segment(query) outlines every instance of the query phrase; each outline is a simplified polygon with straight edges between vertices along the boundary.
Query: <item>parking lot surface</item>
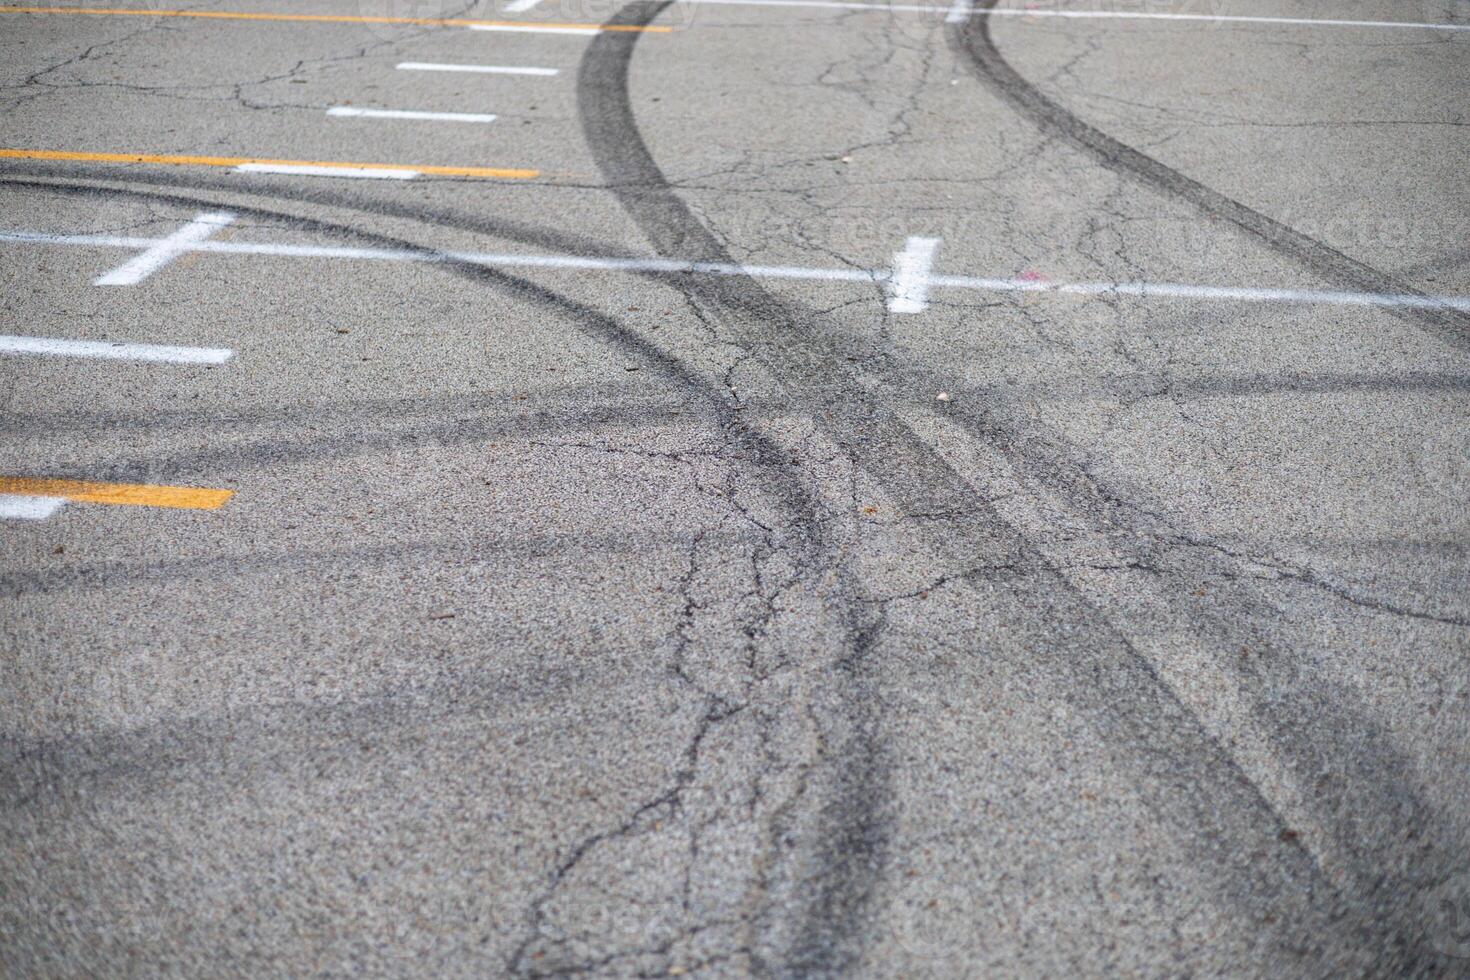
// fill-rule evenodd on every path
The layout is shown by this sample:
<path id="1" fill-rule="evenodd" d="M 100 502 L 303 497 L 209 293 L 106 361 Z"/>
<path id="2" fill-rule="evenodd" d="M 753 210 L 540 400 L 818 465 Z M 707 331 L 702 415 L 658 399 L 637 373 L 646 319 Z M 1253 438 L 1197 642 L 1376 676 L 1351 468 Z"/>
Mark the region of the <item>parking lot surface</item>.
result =
<path id="1" fill-rule="evenodd" d="M 105 7 L 0 5 L 0 968 L 7 975 L 864 976 L 1454 976 L 1470 968 L 1470 322 L 1470 4 L 1376 0 L 950 4 L 770 0 L 184 0 Z"/>

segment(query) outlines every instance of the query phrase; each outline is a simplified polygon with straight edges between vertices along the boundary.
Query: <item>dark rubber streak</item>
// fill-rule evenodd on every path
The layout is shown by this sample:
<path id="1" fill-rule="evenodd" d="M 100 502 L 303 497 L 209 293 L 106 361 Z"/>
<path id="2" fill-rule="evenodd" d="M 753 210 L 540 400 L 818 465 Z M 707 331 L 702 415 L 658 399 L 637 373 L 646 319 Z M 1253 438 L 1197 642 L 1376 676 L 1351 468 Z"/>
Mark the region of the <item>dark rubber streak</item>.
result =
<path id="1" fill-rule="evenodd" d="M 636 356 L 709 404 L 730 444 L 741 451 L 742 461 L 763 476 L 767 490 L 788 514 L 789 523 L 778 536 L 778 544 L 794 553 L 798 565 L 812 578 L 831 568 L 835 583 L 827 588 L 847 637 L 846 657 L 837 666 L 836 685 L 845 708 L 858 708 L 827 720 L 827 737 L 844 745 L 843 758 L 853 763 L 837 773 L 838 790 L 826 805 L 861 817 L 837 825 L 841 830 L 827 842 L 827 866 L 862 870 L 878 866 L 884 839 L 875 818 L 888 791 L 886 773 L 878 753 L 876 721 L 865 709 L 874 699 L 858 695 L 866 683 L 860 669 L 875 633 L 870 612 L 854 599 L 853 584 L 836 551 L 825 540 L 823 515 L 783 451 L 746 422 L 745 416 L 722 397 L 714 385 L 653 344 L 604 314 L 522 279 L 472 263 L 443 260 L 435 266 L 473 281 L 493 286 L 569 315 L 579 330 Z M 325 234 L 345 235 L 389 247 L 438 254 L 412 243 L 336 224 L 263 209 L 228 204 L 235 211 Z M 839 876 L 824 891 L 825 907 L 862 908 L 872 887 L 849 887 L 851 878 Z M 208 202 L 187 195 L 91 187 L 72 192 L 120 195 L 193 206 Z M 508 966 L 513 972 L 525 972 L 521 957 L 527 950 L 525 943 Z M 36 583 L 12 580 L 9 587 L 25 590 Z M 369 211 L 337 200 L 334 205 Z M 48 183 L 48 190 L 67 190 Z"/>
<path id="2" fill-rule="evenodd" d="M 1151 662 L 1101 619 L 1097 611 L 929 446 L 919 438 L 859 380 L 845 355 L 813 330 L 809 318 L 781 302 L 748 276 L 709 281 L 691 277 L 680 284 L 724 338 L 748 351 L 850 456 L 894 498 L 903 512 L 941 516 L 926 523 L 928 544 L 963 576 L 968 568 L 1018 575 L 1016 630 L 1048 653 L 1045 665 L 1063 666 L 1070 680 L 1059 688 L 1044 665 L 1035 674 L 1038 697 L 1052 693 L 1074 704 L 1134 753 L 1131 761 L 1155 787 L 1156 811 L 1220 864 L 1230 864 L 1228 893 L 1248 901 L 1271 901 L 1261 893 L 1331 892 L 1313 858 L 1299 843 L 1276 843 L 1286 826 L 1263 793 L 1161 680 Z M 579 70 L 579 110 L 590 149 L 607 183 L 662 256 L 722 262 L 733 260 L 679 198 L 655 162 L 637 127 L 627 88 L 627 72 L 637 34 L 606 33 L 593 40 Z M 861 963 L 864 924 L 881 869 L 872 865 L 873 851 L 865 846 L 855 856 L 865 867 L 852 868 L 851 823 L 868 818 L 833 807 L 831 818 L 846 821 L 817 852 L 830 856 L 836 867 L 822 870 L 799 937 L 782 963 L 765 966 L 788 975 L 848 974 Z M 1218 820 L 1221 810 L 1251 814 L 1274 861 L 1270 874 L 1221 860 L 1223 842 L 1245 849 Z M 646 24 L 668 3 L 640 2 L 623 7 L 608 24 Z M 1371 947 L 1378 939 L 1346 924 L 1359 948 Z M 1063 638 L 1052 626 L 1062 622 L 1075 625 Z"/>
<path id="3" fill-rule="evenodd" d="M 1255 660 L 1242 664 L 1222 658 L 1288 771 L 1319 795 L 1312 807 L 1342 853 L 1350 856 L 1351 908 L 1343 910 L 1345 921 L 1357 920 L 1360 934 L 1383 943 L 1378 964 L 1384 971 L 1414 975 L 1434 972 L 1441 959 L 1422 945 L 1418 911 L 1402 897 L 1421 893 L 1458 864 L 1454 856 L 1464 846 L 1417 791 L 1412 761 L 1393 746 L 1390 736 L 1349 707 L 1359 696 L 1311 672 L 1311 660 L 1275 641 L 1268 627 L 1275 610 L 1239 578 L 1238 568 L 1216 551 L 1207 563 L 1221 613 L 1181 612 L 1201 635 L 1216 637 L 1222 649 L 1254 649 Z M 1410 287 L 1205 186 L 1088 125 L 1043 94 L 1003 58 L 991 38 L 988 17 L 977 16 L 948 29 L 953 46 L 980 79 L 1044 131 L 1093 153 L 1108 169 L 1177 196 L 1233 224 L 1318 273 L 1351 289 L 1422 296 Z M 1171 548 L 1211 549 L 1211 544 L 1151 513 L 1140 527 L 1138 511 L 1091 473 L 1076 445 L 998 399 L 983 399 L 989 408 L 957 407 L 956 417 L 976 438 L 999 449 L 1019 468 L 1096 518 L 1097 534 L 1145 540 L 1143 562 L 1150 564 Z M 1448 307 L 1391 309 L 1459 350 L 1470 348 L 1470 317 Z M 1351 379 L 1307 380 L 1299 390 L 1334 391 L 1373 383 Z M 1435 375 L 1428 389 L 1464 390 L 1465 379 Z M 1191 607 L 1183 583 L 1169 581 L 1176 609 Z M 1237 386 L 1239 395 L 1274 386 L 1258 384 Z M 1423 615 L 1386 604 L 1385 611 L 1400 615 Z M 1317 730 L 1302 729 L 1300 718 L 1312 718 Z M 1332 747 L 1353 747 L 1348 759 Z M 1409 851 L 1418 852 L 1416 862 L 1403 864 Z M 997 0 L 982 0 L 980 9 L 992 8 Z"/>
<path id="4" fill-rule="evenodd" d="M 998 0 L 980 0 L 976 6 L 977 15 L 952 26 L 947 33 L 960 58 L 983 83 L 1046 133 L 1061 138 L 1095 156 L 1108 169 L 1189 202 L 1208 214 L 1226 221 L 1330 281 L 1355 291 L 1431 298 L 1414 287 L 1346 255 L 1188 177 L 1161 162 L 1113 138 L 1085 122 L 1042 93 L 1003 58 L 990 35 L 990 18 L 982 14 L 995 6 Z M 1470 315 L 1447 306 L 1386 308 L 1392 314 L 1419 326 L 1458 350 L 1470 352 Z"/>

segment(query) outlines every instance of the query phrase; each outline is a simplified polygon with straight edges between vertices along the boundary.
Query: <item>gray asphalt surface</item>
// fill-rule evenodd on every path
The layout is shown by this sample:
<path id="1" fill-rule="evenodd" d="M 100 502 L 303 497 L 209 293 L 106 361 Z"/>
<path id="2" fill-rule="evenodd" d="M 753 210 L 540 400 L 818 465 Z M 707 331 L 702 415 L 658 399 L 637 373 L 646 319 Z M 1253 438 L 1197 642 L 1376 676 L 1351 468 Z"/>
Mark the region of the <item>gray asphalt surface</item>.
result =
<path id="1" fill-rule="evenodd" d="M 325 15 L 326 21 L 0 12 L 0 147 L 27 152 L 0 158 L 0 335 L 230 349 L 224 364 L 180 364 L 0 353 L 0 492 L 35 497 L 17 478 L 232 490 L 218 510 L 66 501 L 45 519 L 0 518 L 0 971 L 9 976 L 1470 976 L 1470 339 L 1470 5 L 1377 1 L 1043 4 L 1032 17 L 974 9 L 544 1 L 528 9 L 446 0 L 181 0 L 137 9 Z M 537 170 L 533 179 L 434 174 L 384 181 L 77 157 L 87 153 Z M 208 211 L 234 220 L 129 286 L 92 283 Z M 667 28 L 570 34 L 359 20 L 364 16 Z M 985 281 L 922 283 L 906 313 L 894 257 L 934 238 L 932 273 Z M 328 116 L 330 106 L 497 115 L 494 122 Z M 414 71 L 404 62 L 555 68 L 554 76 Z"/>

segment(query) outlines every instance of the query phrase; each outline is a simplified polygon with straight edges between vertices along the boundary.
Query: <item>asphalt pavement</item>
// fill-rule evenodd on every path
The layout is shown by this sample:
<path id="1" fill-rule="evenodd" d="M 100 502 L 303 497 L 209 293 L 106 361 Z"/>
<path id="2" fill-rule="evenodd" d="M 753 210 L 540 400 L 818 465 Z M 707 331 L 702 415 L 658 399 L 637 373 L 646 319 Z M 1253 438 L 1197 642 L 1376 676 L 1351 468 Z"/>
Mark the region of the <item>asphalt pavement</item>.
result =
<path id="1" fill-rule="evenodd" d="M 1051 0 L 1031 5 L 817 0 L 125 0 L 125 7 L 6 2 L 0 20 L 0 968 L 6 976 L 1391 977 L 1470 976 L 1470 5 L 1458 0 Z"/>

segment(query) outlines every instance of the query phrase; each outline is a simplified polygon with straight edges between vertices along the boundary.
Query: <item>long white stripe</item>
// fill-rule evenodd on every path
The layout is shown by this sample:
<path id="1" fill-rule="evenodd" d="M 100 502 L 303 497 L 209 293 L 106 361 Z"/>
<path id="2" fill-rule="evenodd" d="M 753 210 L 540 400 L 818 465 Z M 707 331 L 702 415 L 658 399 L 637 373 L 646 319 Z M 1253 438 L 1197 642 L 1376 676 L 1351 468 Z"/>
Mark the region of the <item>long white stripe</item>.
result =
<path id="1" fill-rule="evenodd" d="M 927 309 L 931 270 L 935 254 L 940 243 L 939 238 L 908 237 L 904 250 L 894 254 L 893 272 L 890 282 L 890 296 L 887 307 L 891 313 L 917 313 Z"/>
<path id="2" fill-rule="evenodd" d="M 209 212 L 200 214 L 179 229 L 120 266 L 94 280 L 94 286 L 115 286 L 136 284 L 172 261 L 192 246 L 206 239 L 218 229 L 226 226 L 234 220 L 234 214 L 227 212 Z"/>
<path id="3" fill-rule="evenodd" d="M 1445 31 L 1470 31 L 1470 24 L 1452 24 L 1396 21 L 1357 20 L 1238 15 L 1181 14 L 1133 11 L 1068 10 L 993 8 L 988 10 L 972 10 L 970 16 L 1040 18 L 1142 20 L 1187 21 L 1217 23 L 1253 23 L 1294 26 L 1381 28 L 1400 28 Z M 874 2 L 845 2 L 841 0 L 682 0 L 693 5 L 762 6 L 935 13 L 951 13 L 956 8 L 935 5 L 878 3 Z"/>
<path id="4" fill-rule="evenodd" d="M 490 267 L 600 270 L 605 271 L 731 275 L 809 280 L 887 283 L 893 276 L 886 270 L 750 265 L 659 259 L 418 250 L 206 240 L 191 246 L 190 251 L 223 254 L 427 263 L 465 263 Z M 1470 297 L 1276 288 L 1216 286 L 1161 282 L 1047 282 L 1025 279 L 929 275 L 929 287 L 1006 292 L 1024 292 L 1182 298 L 1356 306 L 1432 308 L 1470 312 Z M 63 235 L 24 231 L 0 231 L 0 243 L 147 249 L 161 240 L 152 238 L 98 235 Z"/>
<path id="5" fill-rule="evenodd" d="M 420 175 L 417 171 L 409 170 L 360 167 L 336 167 L 326 166 L 262 164 L 252 163 L 240 165 L 232 169 L 241 173 L 278 174 L 369 179 L 410 180 Z"/>
<path id="6" fill-rule="evenodd" d="M 334 106 L 327 109 L 327 114 L 333 116 L 463 122 L 488 123 L 498 118 L 492 114 L 484 114 L 407 110 L 397 110 L 377 109 L 347 106 Z"/>
<path id="7" fill-rule="evenodd" d="M 20 519 L 39 520 L 48 518 L 66 503 L 66 498 L 56 497 L 0 494 L 0 519 Z"/>
<path id="8" fill-rule="evenodd" d="M 502 267 L 526 267 L 641 272 L 698 273 L 722 275 L 746 275 L 799 279 L 876 282 L 888 279 L 887 273 L 857 270 L 778 266 L 760 266 L 665 259 L 638 259 L 628 258 L 416 250 L 361 247 L 232 242 L 202 242 L 194 250 L 223 254 L 267 255 L 301 258 L 326 258 L 429 263 L 463 263 Z M 0 231 L 0 242 L 103 247 L 147 248 L 155 239 L 120 236 L 88 235 L 55 235 L 47 233 Z"/>
<path id="9" fill-rule="evenodd" d="M 554 68 L 511 66 L 489 66 L 435 63 L 405 62 L 395 66 L 399 70 L 406 70 L 519 75 L 546 76 L 556 76 L 560 71 Z"/>
<path id="10" fill-rule="evenodd" d="M 595 28 L 536 26 L 529 26 L 498 24 L 468 24 L 468 29 L 478 31 L 542 33 L 548 34 L 585 35 L 595 35 L 601 32 L 599 28 Z"/>
<path id="11" fill-rule="evenodd" d="M 528 11 L 536 6 L 541 0 L 513 0 L 504 8 L 508 12 L 512 12 L 516 13 Z"/>
<path id="12" fill-rule="evenodd" d="M 158 362 L 202 364 L 220 364 L 229 360 L 233 352 L 228 349 L 74 340 L 6 335 L 0 335 L 0 354 L 28 354 L 100 359 L 132 360 Z"/>
<path id="13" fill-rule="evenodd" d="M 1361 292 L 1250 287 L 1226 287 L 1164 282 L 1048 282 L 1028 280 L 956 276 L 931 276 L 930 286 L 1005 292 L 1029 292 L 1100 296 L 1157 297 L 1350 306 L 1430 308 L 1444 308 L 1470 313 L 1470 298 L 1430 295 L 1365 293 Z"/>

